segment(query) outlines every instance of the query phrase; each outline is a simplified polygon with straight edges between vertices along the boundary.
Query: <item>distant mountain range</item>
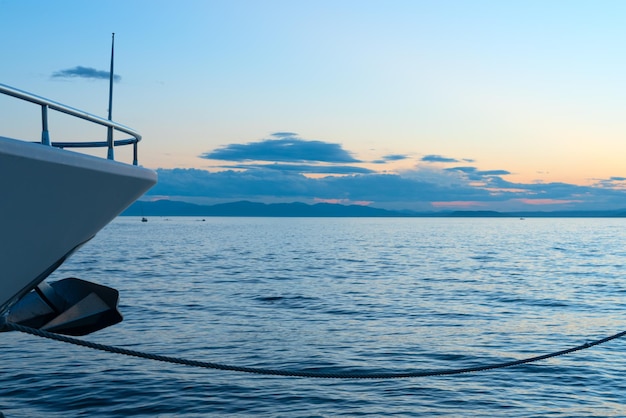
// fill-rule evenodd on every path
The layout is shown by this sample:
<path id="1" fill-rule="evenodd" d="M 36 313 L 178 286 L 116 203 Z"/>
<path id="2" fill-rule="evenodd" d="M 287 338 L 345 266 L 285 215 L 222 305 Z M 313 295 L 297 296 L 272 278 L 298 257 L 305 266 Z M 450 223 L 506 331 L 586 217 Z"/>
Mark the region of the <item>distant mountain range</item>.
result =
<path id="1" fill-rule="evenodd" d="M 247 201 L 243 201 L 206 206 L 178 201 L 165 200 L 136 202 L 120 215 L 125 216 L 194 216 L 201 217 L 220 216 L 263 217 L 522 217 L 626 217 L 626 209 L 610 211 L 565 211 L 543 212 L 507 212 L 485 211 L 451 211 L 429 212 L 395 211 L 356 205 L 347 205 L 320 203 L 311 205 L 297 202 L 268 204 Z"/>

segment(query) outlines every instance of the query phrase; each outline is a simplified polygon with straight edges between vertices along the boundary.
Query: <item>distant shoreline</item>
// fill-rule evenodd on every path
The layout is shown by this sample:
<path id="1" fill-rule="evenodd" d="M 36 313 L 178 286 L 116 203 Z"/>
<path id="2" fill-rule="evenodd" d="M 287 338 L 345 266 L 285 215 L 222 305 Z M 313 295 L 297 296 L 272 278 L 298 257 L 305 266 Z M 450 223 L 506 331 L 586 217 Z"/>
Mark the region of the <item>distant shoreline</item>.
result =
<path id="1" fill-rule="evenodd" d="M 599 211 L 538 211 L 528 212 L 468 211 L 445 211 L 431 212 L 395 211 L 365 206 L 320 203 L 312 205 L 297 202 L 268 204 L 246 201 L 242 201 L 212 205 L 199 205 L 183 202 L 163 199 L 152 202 L 136 202 L 123 212 L 120 216 L 197 216 L 208 217 L 217 216 L 224 217 L 228 216 L 233 217 L 375 217 L 398 218 L 457 218 L 461 217 L 472 218 L 619 218 L 626 217 L 626 209 Z"/>

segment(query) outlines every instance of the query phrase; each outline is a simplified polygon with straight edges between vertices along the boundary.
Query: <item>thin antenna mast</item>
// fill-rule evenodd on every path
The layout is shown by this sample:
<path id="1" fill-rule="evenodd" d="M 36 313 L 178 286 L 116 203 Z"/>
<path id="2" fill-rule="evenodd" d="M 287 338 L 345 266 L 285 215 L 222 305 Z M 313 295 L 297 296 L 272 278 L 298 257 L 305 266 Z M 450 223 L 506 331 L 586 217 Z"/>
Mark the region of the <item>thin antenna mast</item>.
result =
<path id="1" fill-rule="evenodd" d="M 112 120 L 112 105 L 113 91 L 114 69 L 114 39 L 115 33 L 112 33 L 112 43 L 111 52 L 110 69 L 109 92 L 109 101 L 108 116 L 108 120 Z M 108 159 L 112 160 L 114 159 L 113 144 L 113 128 L 108 126 L 107 139 L 108 150 L 107 157 Z"/>

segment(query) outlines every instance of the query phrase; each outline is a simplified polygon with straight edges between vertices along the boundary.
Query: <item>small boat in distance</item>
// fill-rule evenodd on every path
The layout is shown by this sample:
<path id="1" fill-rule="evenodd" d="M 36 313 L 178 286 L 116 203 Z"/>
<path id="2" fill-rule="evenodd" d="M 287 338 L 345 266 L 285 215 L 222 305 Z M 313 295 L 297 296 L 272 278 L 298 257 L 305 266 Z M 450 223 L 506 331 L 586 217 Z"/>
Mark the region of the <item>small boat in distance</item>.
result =
<path id="1" fill-rule="evenodd" d="M 0 191 L 2 198 L 0 205 L 0 264 L 0 316 L 12 322 L 72 335 L 83 335 L 120 321 L 121 317 L 117 311 L 117 290 L 74 278 L 63 279 L 49 285 L 43 281 L 99 231 L 156 183 L 158 177 L 154 171 L 138 166 L 136 149 L 142 135 L 132 129 L 112 121 L 0 83 L 0 94 L 12 97 L 18 105 L 25 100 L 41 108 L 41 139 L 34 144 L 31 137 L 18 139 L 0 136 Z M 48 128 L 48 113 L 50 109 L 107 128 L 107 141 L 86 142 L 52 141 Z M 114 161 L 114 149 L 119 146 L 133 146 L 133 164 Z M 108 157 L 97 157 L 66 149 L 105 148 Z M 126 139 L 113 140 L 114 130 L 131 136 Z"/>

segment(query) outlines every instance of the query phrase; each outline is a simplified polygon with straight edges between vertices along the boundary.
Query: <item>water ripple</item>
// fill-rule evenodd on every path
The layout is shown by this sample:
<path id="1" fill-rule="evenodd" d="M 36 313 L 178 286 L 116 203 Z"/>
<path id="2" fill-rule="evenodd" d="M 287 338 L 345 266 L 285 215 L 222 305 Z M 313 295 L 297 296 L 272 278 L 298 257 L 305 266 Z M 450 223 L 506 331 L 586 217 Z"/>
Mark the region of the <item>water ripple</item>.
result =
<path id="1" fill-rule="evenodd" d="M 556 351 L 617 332 L 625 327 L 623 303 L 626 230 L 621 219 L 532 219 L 522 223 L 509 219 L 330 219 L 210 218 L 203 223 L 191 218 L 152 219 L 146 224 L 130 217 L 116 220 L 69 260 L 52 278 L 77 276 L 119 288 L 125 321 L 91 336 L 90 340 L 169 355 L 248 366 L 333 372 L 427 370 L 473 366 Z M 390 381 L 371 381 L 291 379 L 192 369 L 109 355 L 9 332 L 0 339 L 0 409 L 7 417 L 124 416 L 202 417 L 207 416 L 514 416 L 626 416 L 623 394 L 626 389 L 624 342 L 619 340 L 583 352 L 530 365 L 470 375 Z"/>

